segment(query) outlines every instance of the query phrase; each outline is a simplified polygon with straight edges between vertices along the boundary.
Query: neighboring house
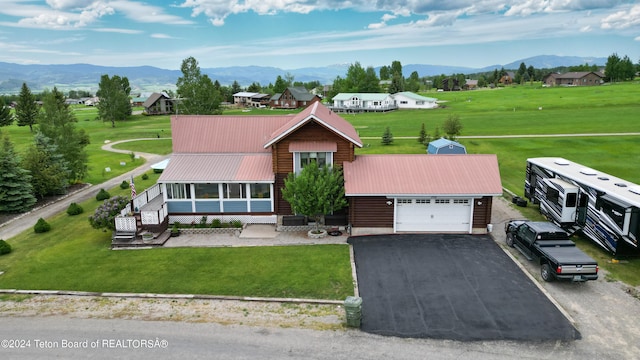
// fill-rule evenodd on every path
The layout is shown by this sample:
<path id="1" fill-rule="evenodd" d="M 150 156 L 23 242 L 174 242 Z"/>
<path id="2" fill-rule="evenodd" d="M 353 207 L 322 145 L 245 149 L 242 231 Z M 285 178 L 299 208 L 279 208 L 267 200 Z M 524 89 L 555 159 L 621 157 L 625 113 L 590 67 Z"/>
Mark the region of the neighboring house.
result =
<path id="1" fill-rule="evenodd" d="M 478 80 L 476 80 L 466 79 L 464 87 L 465 90 L 474 90 L 478 88 Z"/>
<path id="2" fill-rule="evenodd" d="M 450 77 L 448 78 L 444 78 L 442 81 L 441 85 L 441 89 L 444 91 L 457 91 L 461 90 L 461 85 L 459 80 L 455 77 Z"/>
<path id="3" fill-rule="evenodd" d="M 90 98 L 86 98 L 82 99 L 84 104 L 87 106 L 96 106 L 99 102 L 99 98 L 97 97 L 92 97 Z"/>
<path id="4" fill-rule="evenodd" d="M 492 197 L 502 195 L 502 189 L 496 155 L 431 156 L 427 155 L 355 155 L 355 149 L 364 146 L 352 125 L 318 101 L 296 115 L 244 116 L 211 115 L 207 116 L 172 115 L 173 156 L 158 180 L 163 207 L 167 209 L 170 222 L 190 223 L 199 221 L 204 215 L 210 223 L 215 217 L 223 221 L 239 220 L 245 223 L 257 223 L 282 224 L 284 218 L 292 214 L 290 205 L 282 198 L 281 190 L 289 173 L 298 172 L 314 160 L 318 163 L 344 167 L 345 192 L 349 203 L 346 219 L 355 232 L 366 233 L 368 228 L 382 228 L 375 231 L 399 232 L 408 231 L 473 233 L 485 232 L 491 220 Z"/>
<path id="5" fill-rule="evenodd" d="M 82 104 L 82 101 L 79 99 L 78 99 L 69 98 L 65 99 L 65 104 L 70 105 L 75 105 Z"/>
<path id="6" fill-rule="evenodd" d="M 161 93 L 153 93 L 146 99 L 142 105 L 145 109 L 145 113 L 149 115 L 158 115 L 175 114 L 175 105 L 174 100 L 170 98 L 168 94 L 163 92 Z"/>
<path id="7" fill-rule="evenodd" d="M 395 101 L 391 95 L 387 93 L 339 93 L 332 98 L 333 103 L 332 110 L 338 112 L 349 112 L 372 111 L 388 111 L 397 109 Z"/>
<path id="8" fill-rule="evenodd" d="M 291 109 L 307 107 L 313 103 L 321 101 L 321 97 L 311 93 L 304 87 L 289 87 L 280 94 L 273 95 L 270 100 L 270 106 L 274 108 Z"/>
<path id="9" fill-rule="evenodd" d="M 251 106 L 252 101 L 252 97 L 259 95 L 259 93 L 251 92 L 240 92 L 233 94 L 233 96 L 234 101 L 233 102 L 235 106 L 240 107 L 247 107 Z"/>
<path id="10" fill-rule="evenodd" d="M 562 74 L 556 73 L 551 73 L 544 77 L 542 81 L 545 86 L 591 86 L 600 85 L 603 83 L 604 75 L 598 72 L 570 72 Z"/>
<path id="11" fill-rule="evenodd" d="M 394 100 L 397 107 L 401 109 L 432 109 L 438 107 L 437 99 L 423 96 L 416 94 L 412 92 L 401 92 L 390 95 Z"/>
<path id="12" fill-rule="evenodd" d="M 260 108 L 269 106 L 271 96 L 268 94 L 259 94 L 253 95 L 251 98 L 250 106 Z"/>
<path id="13" fill-rule="evenodd" d="M 515 73 L 511 71 L 507 71 L 499 80 L 499 84 L 500 83 L 504 85 L 512 85 L 515 80 Z"/>
<path id="14" fill-rule="evenodd" d="M 466 154 L 466 148 L 461 144 L 455 141 L 443 138 L 442 138 L 429 142 L 427 149 L 427 154 Z"/>

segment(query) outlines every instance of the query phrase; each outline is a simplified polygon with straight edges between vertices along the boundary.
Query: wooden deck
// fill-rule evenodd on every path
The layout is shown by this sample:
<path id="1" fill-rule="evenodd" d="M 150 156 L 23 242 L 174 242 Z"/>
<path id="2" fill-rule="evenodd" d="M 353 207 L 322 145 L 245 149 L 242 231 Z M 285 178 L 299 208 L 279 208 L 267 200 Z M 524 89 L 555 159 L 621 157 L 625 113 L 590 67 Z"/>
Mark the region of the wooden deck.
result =
<path id="1" fill-rule="evenodd" d="M 329 106 L 329 109 L 336 113 L 351 113 L 374 112 L 386 112 L 391 111 L 398 110 L 398 106 L 390 106 L 379 108 L 375 108 L 353 107 L 339 107 Z"/>
<path id="2" fill-rule="evenodd" d="M 112 239 L 111 249 L 124 248 L 149 247 L 160 247 L 164 245 L 170 236 L 170 230 L 167 230 L 161 233 L 153 233 L 153 240 L 143 240 L 142 235 L 139 234 L 132 240 L 116 238 Z"/>

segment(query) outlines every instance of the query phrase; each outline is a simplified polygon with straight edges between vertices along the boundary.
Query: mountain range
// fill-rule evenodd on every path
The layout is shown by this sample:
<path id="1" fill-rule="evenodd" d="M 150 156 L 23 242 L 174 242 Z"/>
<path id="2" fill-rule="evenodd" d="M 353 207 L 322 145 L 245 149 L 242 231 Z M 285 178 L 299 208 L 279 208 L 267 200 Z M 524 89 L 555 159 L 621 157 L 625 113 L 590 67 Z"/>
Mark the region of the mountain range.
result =
<path id="1" fill-rule="evenodd" d="M 71 90 L 87 90 L 93 92 L 97 90 L 100 77 L 105 74 L 127 77 L 132 88 L 132 93 L 158 91 L 174 89 L 178 78 L 183 74 L 178 70 L 171 70 L 148 66 L 126 67 L 109 67 L 86 64 L 52 65 L 24 65 L 0 62 L 0 94 L 14 94 L 19 92 L 23 82 L 27 84 L 32 92 L 38 92 L 55 87 L 64 92 Z M 263 85 L 274 83 L 279 75 L 284 78 L 286 74 L 294 75 L 294 80 L 304 82 L 319 81 L 323 84 L 331 84 L 337 76 L 345 77 L 350 64 L 339 64 L 323 67 L 310 67 L 294 69 L 282 69 L 274 67 L 254 66 L 241 66 L 214 68 L 200 68 L 201 72 L 223 85 L 230 85 L 236 80 L 242 87 L 257 82 Z M 606 64 L 607 58 L 545 55 L 540 55 L 500 65 L 494 65 L 478 68 L 437 65 L 411 64 L 402 65 L 405 78 L 415 71 L 421 76 L 447 75 L 457 73 L 469 74 L 492 71 L 496 69 L 517 70 L 521 63 L 539 69 L 551 69 L 566 66 L 573 66 L 586 64 L 602 66 Z"/>

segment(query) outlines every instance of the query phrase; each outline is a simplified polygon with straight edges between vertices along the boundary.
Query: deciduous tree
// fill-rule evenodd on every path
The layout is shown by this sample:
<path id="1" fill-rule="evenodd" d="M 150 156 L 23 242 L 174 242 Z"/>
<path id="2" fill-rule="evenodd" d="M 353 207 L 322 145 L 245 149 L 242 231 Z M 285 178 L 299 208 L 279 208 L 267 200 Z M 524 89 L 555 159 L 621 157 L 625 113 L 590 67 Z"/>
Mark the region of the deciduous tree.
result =
<path id="1" fill-rule="evenodd" d="M 285 181 L 285 186 L 282 190 L 282 196 L 291 205 L 293 213 L 307 216 L 314 219 L 316 224 L 315 231 L 319 233 L 319 225 L 322 217 L 326 214 L 332 213 L 345 207 L 347 203 L 344 192 L 344 180 L 341 167 L 318 166 L 313 162 L 303 168 L 300 174 L 290 173 Z"/>
<path id="2" fill-rule="evenodd" d="M 66 162 L 66 166 L 69 171 L 67 175 L 70 182 L 80 181 L 84 178 L 88 170 L 88 155 L 85 148 L 90 142 L 89 137 L 83 129 L 78 130 L 74 124 L 78 121 L 69 107 L 65 102 L 64 95 L 55 88 L 50 92 L 45 92 L 43 99 L 43 110 L 39 117 L 39 130 L 45 137 L 49 138 L 56 149 L 56 153 L 60 154 Z"/>
<path id="3" fill-rule="evenodd" d="M 206 74 L 202 74 L 195 58 L 190 57 L 182 61 L 181 69 L 183 76 L 179 77 L 177 83 L 177 93 L 180 98 L 180 103 L 178 106 L 178 112 L 182 114 L 213 115 L 221 113 L 220 106 L 221 99 L 219 91 L 217 90 L 212 81 Z"/>
<path id="4" fill-rule="evenodd" d="M 131 90 L 127 77 L 121 77 L 117 75 L 110 77 L 106 74 L 101 76 L 99 85 L 99 89 L 96 94 L 100 98 L 97 106 L 100 118 L 104 121 L 110 121 L 114 128 L 116 120 L 124 120 L 132 114 L 131 102 L 129 98 Z"/>
<path id="5" fill-rule="evenodd" d="M 451 140 L 456 140 L 457 136 L 459 136 L 463 127 L 458 115 L 449 115 L 443 124 L 443 131 L 447 134 L 447 138 Z"/>

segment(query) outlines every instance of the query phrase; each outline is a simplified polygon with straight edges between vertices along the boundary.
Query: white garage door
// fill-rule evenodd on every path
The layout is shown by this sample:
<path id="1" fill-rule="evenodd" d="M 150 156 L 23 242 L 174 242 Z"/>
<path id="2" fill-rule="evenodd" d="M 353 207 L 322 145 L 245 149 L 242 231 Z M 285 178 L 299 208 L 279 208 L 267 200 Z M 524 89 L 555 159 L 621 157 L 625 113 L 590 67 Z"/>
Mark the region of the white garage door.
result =
<path id="1" fill-rule="evenodd" d="M 434 232 L 470 232 L 471 204 L 471 199 L 459 199 L 444 198 L 440 199 L 396 199 L 396 231 L 403 232 L 421 231 Z"/>

